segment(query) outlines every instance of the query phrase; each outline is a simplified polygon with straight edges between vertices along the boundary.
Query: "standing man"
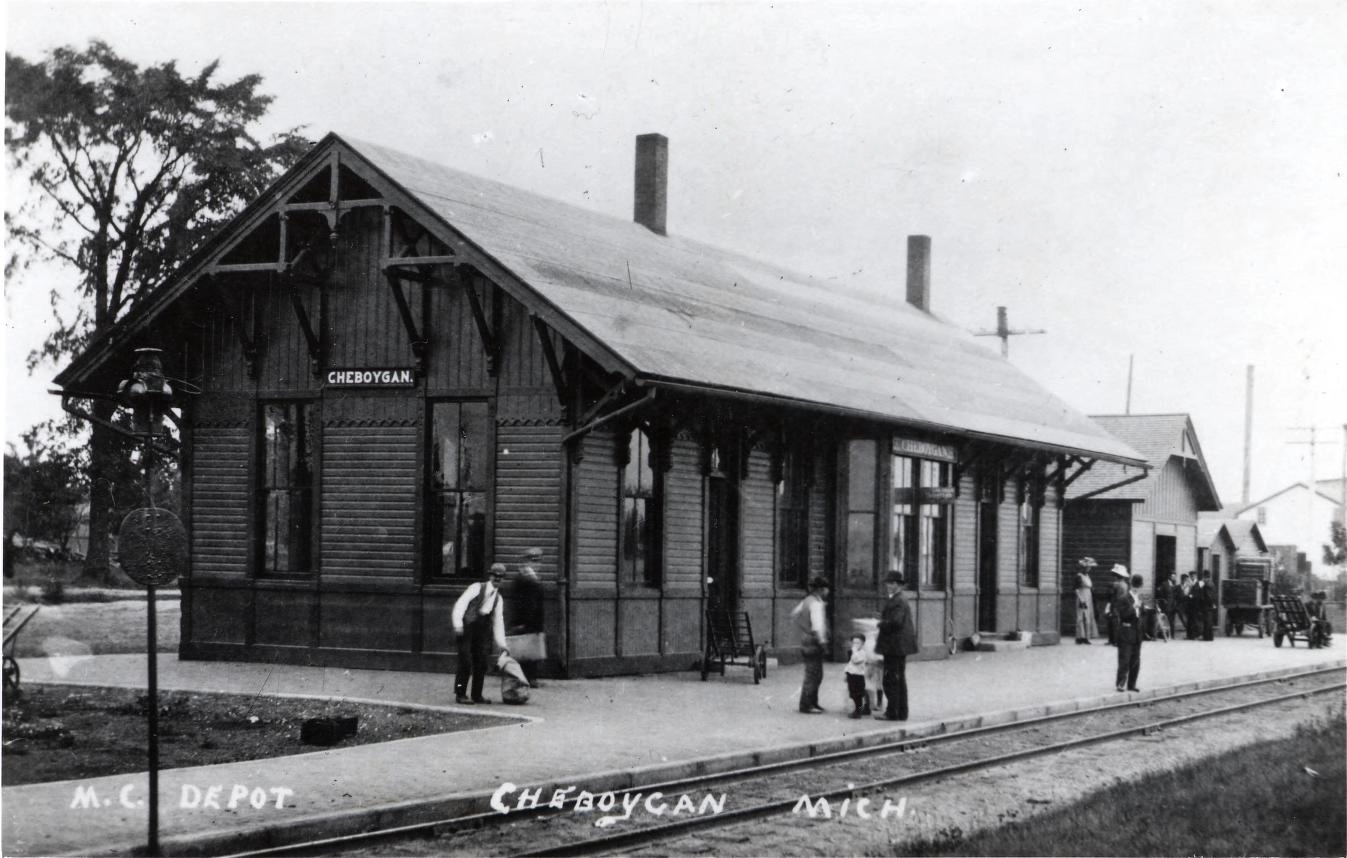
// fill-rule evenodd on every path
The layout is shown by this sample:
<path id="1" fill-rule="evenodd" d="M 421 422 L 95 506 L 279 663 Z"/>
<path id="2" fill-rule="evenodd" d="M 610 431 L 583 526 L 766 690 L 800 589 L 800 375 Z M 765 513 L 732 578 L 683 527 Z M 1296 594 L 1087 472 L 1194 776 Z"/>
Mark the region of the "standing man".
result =
<path id="1" fill-rule="evenodd" d="M 885 579 L 886 600 L 882 606 L 876 652 L 884 657 L 883 686 L 886 703 L 885 712 L 874 715 L 878 720 L 906 721 L 908 717 L 908 694 L 905 673 L 906 657 L 919 652 L 911 610 L 902 592 L 903 576 L 892 572 Z"/>
<path id="2" fill-rule="evenodd" d="M 1141 626 L 1141 600 L 1139 590 L 1144 582 L 1141 574 L 1132 574 L 1130 581 L 1130 589 L 1118 596 L 1113 605 L 1113 612 L 1118 624 L 1117 638 L 1118 642 L 1117 665 L 1115 685 L 1117 691 L 1138 691 L 1137 682 L 1140 666 L 1140 651 L 1143 638 Z"/>
<path id="3" fill-rule="evenodd" d="M 546 656 L 544 632 L 544 595 L 542 585 L 534 565 L 540 562 L 542 549 L 534 547 L 524 551 L 525 561 L 515 582 L 514 599 L 514 623 L 510 630 L 511 635 L 526 635 L 525 647 L 519 648 L 516 657 L 531 686 L 540 688 L 537 678 L 538 664 Z"/>
<path id="4" fill-rule="evenodd" d="M 469 585 L 456 601 L 452 613 L 452 624 L 456 639 L 458 664 L 455 685 L 456 703 L 463 704 L 492 702 L 483 697 L 482 690 L 488 666 L 492 641 L 502 652 L 508 652 L 504 636 L 503 609 L 499 586 L 506 570 L 504 564 L 496 563 L 491 565 L 484 580 Z"/>
<path id="5" fill-rule="evenodd" d="M 792 610 L 791 615 L 801 633 L 801 654 L 805 665 L 804 678 L 799 701 L 799 711 L 804 714 L 814 714 L 826 711 L 818 704 L 818 693 L 823 677 L 823 659 L 828 638 L 825 603 L 829 592 L 829 582 L 821 577 L 815 577 L 809 581 L 809 594 Z"/>
<path id="6" fill-rule="evenodd" d="M 1215 606 L 1215 596 L 1209 571 L 1203 570 L 1196 584 L 1192 589 L 1190 597 L 1192 618 L 1194 623 L 1191 638 L 1206 641 L 1213 641 L 1212 612 Z"/>

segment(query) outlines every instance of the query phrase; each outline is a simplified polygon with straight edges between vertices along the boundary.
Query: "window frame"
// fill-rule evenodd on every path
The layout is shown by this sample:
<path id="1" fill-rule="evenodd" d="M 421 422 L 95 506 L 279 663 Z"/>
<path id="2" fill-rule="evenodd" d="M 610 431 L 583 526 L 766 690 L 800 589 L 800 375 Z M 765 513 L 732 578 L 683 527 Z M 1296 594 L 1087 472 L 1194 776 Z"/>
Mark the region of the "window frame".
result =
<path id="1" fill-rule="evenodd" d="M 320 453 L 322 444 L 319 400 L 313 397 L 291 396 L 266 396 L 256 400 L 257 423 L 254 438 L 255 451 L 252 520 L 253 533 L 251 552 L 255 577 L 271 580 L 316 578 L 319 565 L 318 527 L 321 517 L 318 508 L 319 497 Z M 283 487 L 270 484 L 271 470 L 269 458 L 270 446 L 267 439 L 268 408 L 296 409 L 295 415 L 303 414 L 302 427 L 297 437 L 305 442 L 303 453 L 297 458 L 300 465 L 307 465 L 307 480 L 297 486 L 288 481 Z M 291 541 L 287 543 L 287 559 L 292 552 L 296 535 L 303 532 L 304 563 L 301 568 L 290 561 L 285 569 L 273 568 L 273 560 L 268 549 L 268 535 L 272 529 L 271 520 L 272 499 L 282 493 L 300 492 L 304 498 L 304 515 L 308 518 L 297 527 L 291 524 L 287 526 Z M 287 523 L 292 518 L 293 498 L 287 513 Z"/>
<path id="2" fill-rule="evenodd" d="M 664 582 L 663 555 L 664 469 L 661 465 L 663 450 L 657 447 L 660 442 L 655 433 L 638 426 L 617 435 L 616 451 L 617 484 L 616 491 L 616 576 L 619 587 L 659 592 Z M 639 498 L 644 511 L 644 548 L 639 577 L 635 576 L 636 558 L 627 559 L 631 539 L 627 534 L 628 526 L 627 509 L 628 501 Z M 636 494 L 628 494 L 628 471 L 636 470 Z M 651 483 L 647 490 L 641 478 L 647 472 Z"/>
<path id="3" fill-rule="evenodd" d="M 1018 557 L 1018 577 L 1022 588 L 1037 589 L 1041 586 L 1042 560 L 1042 510 L 1044 503 L 1044 488 L 1040 479 L 1026 479 L 1021 489 L 1017 511 Z"/>
<path id="4" fill-rule="evenodd" d="M 422 526 L 423 552 L 422 581 L 434 584 L 459 584 L 479 580 L 485 571 L 493 532 L 496 434 L 493 408 L 489 398 L 480 396 L 432 396 L 426 398 L 424 407 L 423 520 Z M 464 406 L 477 405 L 482 409 L 483 438 L 480 445 L 482 456 L 482 472 L 480 484 L 442 488 L 437 485 L 437 406 L 456 405 L 461 437 Z M 457 518 L 453 542 L 455 558 L 449 572 L 444 571 L 443 497 L 456 495 L 455 508 L 462 510 L 471 509 L 466 497 L 479 495 L 483 519 L 476 550 L 463 536 L 464 527 L 471 533 L 471 522 L 465 524 L 462 517 Z M 459 557 L 459 547 L 467 541 L 470 554 L 480 554 L 479 569 L 473 568 L 473 557 Z M 456 466 L 455 482 L 463 481 L 463 447 L 460 443 Z"/>
<path id="5" fill-rule="evenodd" d="M 795 444 L 783 444 L 778 453 L 773 508 L 774 548 L 777 586 L 791 589 L 806 589 L 810 574 L 810 529 L 812 474 L 812 461 L 806 448 Z"/>

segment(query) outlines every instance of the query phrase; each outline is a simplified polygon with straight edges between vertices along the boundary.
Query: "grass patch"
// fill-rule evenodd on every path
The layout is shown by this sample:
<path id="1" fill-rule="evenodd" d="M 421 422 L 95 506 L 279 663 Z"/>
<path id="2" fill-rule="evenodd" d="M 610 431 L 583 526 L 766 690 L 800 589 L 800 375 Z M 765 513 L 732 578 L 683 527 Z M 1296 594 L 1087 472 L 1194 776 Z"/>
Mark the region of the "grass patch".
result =
<path id="1" fill-rule="evenodd" d="M 299 741 L 302 721 L 319 716 L 354 715 L 359 719 L 357 735 L 342 740 L 337 747 L 371 743 L 500 725 L 501 718 L 340 701 L 178 692 L 159 693 L 160 765 L 163 769 L 276 757 L 318 750 Z M 4 752 L 0 760 L 0 780 L 5 786 L 145 771 L 148 695 L 136 689 L 28 685 L 18 701 L 5 700 L 3 715 Z"/>
<path id="2" fill-rule="evenodd" d="M 90 602 L 44 605 L 16 637 L 14 653 L 17 657 L 56 656 L 74 657 L 93 654 L 142 653 L 147 652 L 147 602 L 139 601 Z M 175 653 L 179 647 L 181 610 L 179 600 L 158 600 L 156 604 L 156 640 L 159 653 Z"/>
<path id="3" fill-rule="evenodd" d="M 1266 742 L 1224 754 L 1210 760 L 1094 792 L 1074 805 L 966 837 L 958 829 L 902 847 L 901 855 L 1026 856 L 1278 855 L 1282 856 L 1343 855 L 1347 845 L 1347 721 L 1340 714 L 1299 729 L 1293 738 Z"/>

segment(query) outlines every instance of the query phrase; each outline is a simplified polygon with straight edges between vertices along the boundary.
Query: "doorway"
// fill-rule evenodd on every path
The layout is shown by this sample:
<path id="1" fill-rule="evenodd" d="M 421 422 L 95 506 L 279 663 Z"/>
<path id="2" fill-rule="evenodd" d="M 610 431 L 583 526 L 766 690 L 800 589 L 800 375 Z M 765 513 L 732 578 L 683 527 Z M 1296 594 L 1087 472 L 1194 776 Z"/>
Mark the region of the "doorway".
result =
<path id="1" fill-rule="evenodd" d="M 1157 535 L 1155 541 L 1154 579 L 1151 583 L 1153 587 L 1158 587 L 1159 583 L 1168 580 L 1169 575 L 1176 571 L 1177 559 L 1177 540 L 1175 536 Z"/>
<path id="2" fill-rule="evenodd" d="M 733 614 L 738 612 L 739 581 L 738 520 L 739 507 L 737 482 L 733 479 L 734 468 L 713 470 L 708 480 L 708 511 L 707 610 L 726 610 Z"/>
<path id="3" fill-rule="evenodd" d="M 998 504 L 984 501 L 978 504 L 978 631 L 991 632 L 997 630 L 996 590 L 998 557 L 997 551 Z"/>

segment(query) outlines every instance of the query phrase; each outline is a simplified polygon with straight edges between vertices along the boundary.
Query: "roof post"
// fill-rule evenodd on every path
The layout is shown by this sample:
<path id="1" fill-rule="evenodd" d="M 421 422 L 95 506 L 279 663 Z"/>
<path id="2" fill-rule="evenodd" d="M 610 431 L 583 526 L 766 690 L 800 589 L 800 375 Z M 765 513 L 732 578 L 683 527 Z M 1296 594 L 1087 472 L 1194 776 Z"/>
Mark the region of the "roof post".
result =
<path id="1" fill-rule="evenodd" d="M 661 134 L 649 133 L 636 136 L 634 207 L 634 221 L 661 236 L 666 235 L 667 169 L 668 161 L 668 138 Z"/>
<path id="2" fill-rule="evenodd" d="M 931 237 L 923 235 L 910 235 L 908 238 L 906 296 L 909 304 L 924 312 L 930 313 L 930 259 Z"/>

